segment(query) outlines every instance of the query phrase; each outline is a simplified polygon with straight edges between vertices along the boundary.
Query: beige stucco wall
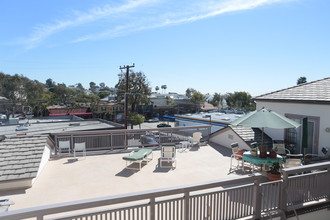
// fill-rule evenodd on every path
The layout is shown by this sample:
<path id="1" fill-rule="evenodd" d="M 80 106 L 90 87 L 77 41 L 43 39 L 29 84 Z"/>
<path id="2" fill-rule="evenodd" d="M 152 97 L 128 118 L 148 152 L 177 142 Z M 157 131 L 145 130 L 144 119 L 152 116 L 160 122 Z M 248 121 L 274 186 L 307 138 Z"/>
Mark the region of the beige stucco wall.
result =
<path id="1" fill-rule="evenodd" d="M 32 181 L 32 185 L 34 183 L 36 179 L 40 174 L 50 158 L 51 152 L 51 151 L 50 147 L 46 145 L 44 149 L 41 161 L 39 167 L 38 172 L 36 178 L 35 177 Z"/>
<path id="2" fill-rule="evenodd" d="M 232 143 L 237 142 L 239 145 L 240 149 L 243 149 L 250 150 L 250 147 L 236 134 L 233 130 L 229 129 L 225 131 L 218 134 L 216 134 L 210 138 L 211 143 L 212 142 L 228 148 L 231 149 L 231 145 Z"/>
<path id="3" fill-rule="evenodd" d="M 17 189 L 23 189 L 30 188 L 32 185 L 32 178 L 30 179 L 25 179 L 9 181 L 4 181 L 0 183 L 0 191 L 12 190 Z"/>
<path id="4" fill-rule="evenodd" d="M 326 131 L 330 129 L 330 105 L 311 104 L 295 103 L 279 103 L 271 102 L 257 101 L 256 103 L 257 109 L 264 107 L 272 110 L 278 113 L 283 115 L 288 114 L 292 114 L 304 116 L 309 116 L 320 117 L 319 138 L 319 143 L 318 150 L 319 148 L 319 154 L 323 154 L 320 151 L 323 147 L 328 147 L 330 150 L 330 132 Z M 265 131 L 268 135 L 274 139 L 278 139 L 283 140 L 284 138 L 284 129 L 265 129 Z M 302 127 L 298 128 L 301 129 Z"/>

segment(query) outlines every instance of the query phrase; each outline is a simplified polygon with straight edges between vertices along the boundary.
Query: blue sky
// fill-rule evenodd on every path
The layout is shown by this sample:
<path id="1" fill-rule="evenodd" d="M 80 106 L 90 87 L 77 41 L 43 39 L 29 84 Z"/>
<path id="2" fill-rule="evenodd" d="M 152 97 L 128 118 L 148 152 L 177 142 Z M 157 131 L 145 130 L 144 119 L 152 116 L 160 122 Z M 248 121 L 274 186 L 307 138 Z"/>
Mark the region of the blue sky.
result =
<path id="1" fill-rule="evenodd" d="M 297 78 L 305 76 L 308 82 L 330 76 L 330 2 L 325 0 L 180 0 L 67 0 L 46 1 L 42 0 L 0 1 L 2 17 L 0 21 L 0 71 L 7 74 L 19 74 L 44 83 L 49 77 L 58 83 L 69 85 L 81 83 L 88 88 L 91 81 L 98 84 L 103 82 L 112 88 L 118 81 L 119 66 L 136 64 L 134 70 L 144 72 L 153 90 L 156 86 L 167 85 L 167 92 L 185 93 L 186 88 L 193 88 L 203 93 L 246 91 L 254 96 L 296 85 Z"/>

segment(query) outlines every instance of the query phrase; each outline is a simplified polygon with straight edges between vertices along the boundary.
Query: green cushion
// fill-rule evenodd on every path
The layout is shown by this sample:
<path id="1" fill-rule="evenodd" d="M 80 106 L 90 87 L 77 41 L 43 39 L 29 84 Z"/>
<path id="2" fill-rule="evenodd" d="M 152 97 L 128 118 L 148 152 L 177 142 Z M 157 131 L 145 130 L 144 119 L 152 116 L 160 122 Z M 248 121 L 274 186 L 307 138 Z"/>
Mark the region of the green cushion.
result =
<path id="1" fill-rule="evenodd" d="M 138 151 L 133 153 L 132 155 L 128 156 L 124 156 L 123 158 L 124 160 L 135 161 L 141 160 L 150 154 L 153 151 L 150 149 L 141 149 Z"/>

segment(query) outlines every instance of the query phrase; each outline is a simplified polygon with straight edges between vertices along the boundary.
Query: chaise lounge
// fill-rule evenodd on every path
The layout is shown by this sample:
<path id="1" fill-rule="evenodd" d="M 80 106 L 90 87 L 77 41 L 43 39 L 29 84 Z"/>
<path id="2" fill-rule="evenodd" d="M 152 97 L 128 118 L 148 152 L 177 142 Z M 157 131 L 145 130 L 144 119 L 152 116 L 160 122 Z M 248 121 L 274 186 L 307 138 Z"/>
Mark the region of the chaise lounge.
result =
<path id="1" fill-rule="evenodd" d="M 126 169 L 141 170 L 142 163 L 147 163 L 153 159 L 152 149 L 141 149 L 135 152 L 134 151 L 129 154 L 128 156 L 124 156 L 123 159 L 124 160 L 126 161 Z M 139 164 L 138 168 L 129 165 L 134 164 L 132 163 L 137 163 Z"/>

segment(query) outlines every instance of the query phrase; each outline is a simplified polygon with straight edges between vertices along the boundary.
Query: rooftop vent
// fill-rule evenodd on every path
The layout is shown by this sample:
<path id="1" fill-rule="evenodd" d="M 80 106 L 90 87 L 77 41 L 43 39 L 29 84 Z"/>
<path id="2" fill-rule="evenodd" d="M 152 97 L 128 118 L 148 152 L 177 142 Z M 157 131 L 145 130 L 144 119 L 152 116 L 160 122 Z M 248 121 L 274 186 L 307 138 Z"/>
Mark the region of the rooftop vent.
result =
<path id="1" fill-rule="evenodd" d="M 69 126 L 80 126 L 80 123 L 78 122 L 74 123 L 70 123 Z"/>

